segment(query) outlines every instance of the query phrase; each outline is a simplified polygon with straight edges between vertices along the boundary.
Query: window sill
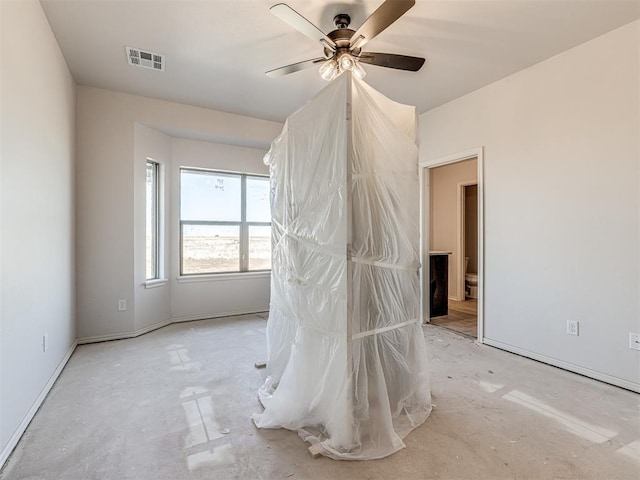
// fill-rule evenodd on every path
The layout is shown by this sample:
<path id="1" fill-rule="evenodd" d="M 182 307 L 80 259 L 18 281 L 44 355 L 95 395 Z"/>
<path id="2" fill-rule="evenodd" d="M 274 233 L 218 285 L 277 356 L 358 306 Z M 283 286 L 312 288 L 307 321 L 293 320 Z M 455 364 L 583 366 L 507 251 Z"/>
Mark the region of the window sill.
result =
<path id="1" fill-rule="evenodd" d="M 178 283 L 214 282 L 219 281 L 244 280 L 266 278 L 270 278 L 271 271 L 260 271 L 256 272 L 244 272 L 230 273 L 210 274 L 196 275 L 178 276 L 177 279 Z"/>
<path id="2" fill-rule="evenodd" d="M 144 284 L 145 288 L 147 289 L 160 287 L 165 285 L 168 283 L 168 279 L 153 279 L 151 280 L 147 280 Z"/>

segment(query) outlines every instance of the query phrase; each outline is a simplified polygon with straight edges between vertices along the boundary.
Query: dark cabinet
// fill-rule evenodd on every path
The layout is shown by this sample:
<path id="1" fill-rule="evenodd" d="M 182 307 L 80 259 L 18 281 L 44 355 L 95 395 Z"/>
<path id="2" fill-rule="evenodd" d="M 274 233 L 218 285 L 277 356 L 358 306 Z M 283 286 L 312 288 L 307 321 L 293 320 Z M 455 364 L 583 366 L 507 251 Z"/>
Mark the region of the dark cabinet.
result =
<path id="1" fill-rule="evenodd" d="M 448 315 L 448 260 L 449 252 L 432 252 L 430 255 L 430 318 Z"/>

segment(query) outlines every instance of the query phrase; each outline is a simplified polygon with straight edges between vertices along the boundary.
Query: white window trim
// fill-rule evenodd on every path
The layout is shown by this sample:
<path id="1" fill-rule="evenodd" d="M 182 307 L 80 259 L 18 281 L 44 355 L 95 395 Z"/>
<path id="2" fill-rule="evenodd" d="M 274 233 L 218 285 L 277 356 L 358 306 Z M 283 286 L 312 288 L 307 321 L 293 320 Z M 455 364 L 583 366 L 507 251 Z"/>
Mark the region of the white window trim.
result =
<path id="1" fill-rule="evenodd" d="M 147 280 L 144 284 L 145 288 L 148 289 L 154 288 L 161 287 L 167 284 L 169 280 L 165 278 L 161 278 L 159 279 L 153 279 Z"/>
<path id="2" fill-rule="evenodd" d="M 271 226 L 272 222 L 250 222 L 246 220 L 246 180 L 251 177 L 269 179 L 269 175 L 210 169 L 200 167 L 180 166 L 178 170 L 178 180 L 179 188 L 182 189 L 181 176 L 181 171 L 199 171 L 208 173 L 238 176 L 241 180 L 241 218 L 240 222 L 220 221 L 185 221 L 181 220 L 180 206 L 178 210 L 178 267 L 180 274 L 176 277 L 179 283 L 186 283 L 202 281 L 211 281 L 219 279 L 233 280 L 236 276 L 242 278 L 265 276 L 270 276 L 271 269 L 259 270 L 248 270 L 248 226 Z M 184 224 L 230 225 L 235 224 L 239 225 L 240 239 L 240 248 L 239 265 L 240 271 L 199 273 L 187 274 L 182 273 L 183 265 L 182 261 L 183 247 L 182 232 Z M 182 196 L 181 189 L 178 198 Z"/>
<path id="3" fill-rule="evenodd" d="M 270 278 L 271 274 L 271 270 L 262 270 L 260 271 L 237 272 L 225 273 L 197 274 L 192 274 L 184 276 L 175 277 L 178 283 L 187 283 L 210 282 L 253 279 Z"/>
<path id="4" fill-rule="evenodd" d="M 153 284 L 162 281 L 165 275 L 165 253 L 165 238 L 164 240 L 165 224 L 164 191 L 164 165 L 160 162 L 150 157 L 146 157 L 145 168 L 150 163 L 155 165 L 156 182 L 155 201 L 156 226 L 155 239 L 155 277 L 145 279 L 145 284 Z M 145 268 L 145 277 L 146 277 L 146 266 Z"/>

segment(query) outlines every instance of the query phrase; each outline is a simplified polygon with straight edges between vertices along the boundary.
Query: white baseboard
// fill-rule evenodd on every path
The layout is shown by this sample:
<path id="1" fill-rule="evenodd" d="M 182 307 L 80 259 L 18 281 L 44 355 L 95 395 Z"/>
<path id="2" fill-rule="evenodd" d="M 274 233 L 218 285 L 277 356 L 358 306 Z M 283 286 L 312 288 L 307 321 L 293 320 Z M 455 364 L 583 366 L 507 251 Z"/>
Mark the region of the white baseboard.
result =
<path id="1" fill-rule="evenodd" d="M 63 358 L 59 363 L 52 375 L 36 399 L 28 412 L 8 442 L 4 447 L 0 453 L 0 468 L 2 468 L 13 451 L 32 420 L 57 379 L 79 343 L 75 340 Z"/>
<path id="2" fill-rule="evenodd" d="M 209 314 L 204 314 L 171 318 L 137 330 L 133 332 L 127 332 L 112 334 L 84 337 L 78 339 L 76 344 L 87 344 L 115 340 L 119 340 L 138 337 L 139 336 L 172 324 L 192 321 L 234 316 L 267 312 L 270 308 L 266 307 L 264 308 L 239 310 Z"/>
<path id="3" fill-rule="evenodd" d="M 77 342 L 80 345 L 115 340 L 119 340 L 137 337 L 168 325 L 175 322 L 171 319 L 161 321 L 149 326 L 131 332 L 127 332 L 112 334 L 84 337 L 78 339 Z"/>
<path id="4" fill-rule="evenodd" d="M 548 356 L 540 354 L 494 340 L 485 337 L 482 343 L 491 346 L 532 359 L 569 371 L 616 386 L 638 393 L 640 393 L 640 384 L 586 368 Z"/>
<path id="5" fill-rule="evenodd" d="M 176 317 L 172 318 L 170 323 L 177 323 L 193 321 L 200 320 L 212 319 L 216 318 L 238 316 L 243 315 L 263 313 L 269 311 L 269 307 L 258 309 L 237 310 L 232 311 L 213 314 L 185 316 L 181 317 Z"/>
<path id="6" fill-rule="evenodd" d="M 166 320 L 164 320 L 143 328 L 139 329 L 135 331 L 133 336 L 136 337 L 150 332 L 166 326 L 174 322 L 170 319 Z"/>

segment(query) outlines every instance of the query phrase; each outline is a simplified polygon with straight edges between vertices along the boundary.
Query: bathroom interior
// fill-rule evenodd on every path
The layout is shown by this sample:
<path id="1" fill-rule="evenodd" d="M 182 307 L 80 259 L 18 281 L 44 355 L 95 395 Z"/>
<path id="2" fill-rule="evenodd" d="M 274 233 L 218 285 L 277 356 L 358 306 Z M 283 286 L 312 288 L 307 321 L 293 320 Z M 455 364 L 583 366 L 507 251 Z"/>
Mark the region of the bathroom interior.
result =
<path id="1" fill-rule="evenodd" d="M 429 169 L 429 249 L 431 254 L 446 254 L 448 260 L 447 275 L 447 293 L 448 307 L 445 315 L 431 316 L 431 323 L 476 339 L 478 330 L 477 315 L 478 283 L 478 209 L 477 158 L 470 159 Z"/>

